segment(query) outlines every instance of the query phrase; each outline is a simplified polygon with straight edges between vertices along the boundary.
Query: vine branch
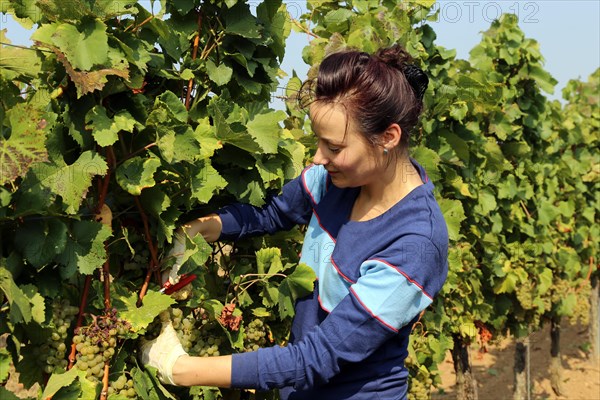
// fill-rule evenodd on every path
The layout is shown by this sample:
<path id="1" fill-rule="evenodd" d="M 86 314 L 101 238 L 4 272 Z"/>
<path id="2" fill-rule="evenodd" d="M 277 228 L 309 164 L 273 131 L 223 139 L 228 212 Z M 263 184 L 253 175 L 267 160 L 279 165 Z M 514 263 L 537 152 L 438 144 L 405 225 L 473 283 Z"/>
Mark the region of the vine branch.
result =
<path id="1" fill-rule="evenodd" d="M 148 244 L 149 249 L 151 256 L 150 266 L 149 267 L 143 284 L 138 297 L 137 306 L 141 307 L 143 299 L 148 289 L 149 283 L 151 279 L 152 275 L 156 270 L 159 264 L 158 262 L 157 251 L 151 238 L 148 219 L 139 199 L 136 195 L 134 199 L 140 213 L 143 222 L 146 240 Z"/>
<path id="2" fill-rule="evenodd" d="M 193 49 L 192 56 L 192 60 L 196 60 L 199 45 L 199 41 L 201 33 L 202 27 L 202 13 L 198 11 L 198 19 L 197 23 L 198 27 L 198 32 L 194 39 Z M 189 111 L 190 105 L 191 93 L 194 81 L 192 77 L 188 82 L 185 104 L 187 110 Z"/>

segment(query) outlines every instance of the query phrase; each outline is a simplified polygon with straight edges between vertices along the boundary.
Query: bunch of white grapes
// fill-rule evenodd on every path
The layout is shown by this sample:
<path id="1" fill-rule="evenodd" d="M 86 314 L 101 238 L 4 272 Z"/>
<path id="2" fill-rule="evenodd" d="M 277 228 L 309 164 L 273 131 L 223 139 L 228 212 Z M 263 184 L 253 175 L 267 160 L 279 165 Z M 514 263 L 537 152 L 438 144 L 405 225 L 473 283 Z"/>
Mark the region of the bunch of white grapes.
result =
<path id="1" fill-rule="evenodd" d="M 244 341 L 244 345 L 245 351 L 255 351 L 264 346 L 267 342 L 267 332 L 266 327 L 261 319 L 253 319 L 246 327 Z"/>
<path id="2" fill-rule="evenodd" d="M 100 317 L 95 317 L 91 325 L 77 329 L 73 341 L 76 346 L 77 353 L 75 366 L 80 370 L 86 372 L 86 377 L 90 380 L 94 382 L 101 380 L 104 372 L 104 364 L 110 361 L 114 355 L 116 350 L 118 335 L 124 336 L 129 328 L 129 324 L 125 321 L 119 319 L 116 314 L 116 310 L 113 309 Z"/>
<path id="3" fill-rule="evenodd" d="M 53 300 L 51 307 L 52 311 L 51 321 L 49 325 L 51 332 L 45 343 L 34 350 L 38 353 L 38 363 L 45 373 L 51 374 L 57 370 L 66 370 L 68 363 L 66 359 L 67 346 L 66 341 L 69 329 L 74 319 L 78 313 L 78 308 L 70 305 L 68 300 L 58 297 Z"/>
<path id="4" fill-rule="evenodd" d="M 184 317 L 182 309 L 175 308 L 171 308 L 171 318 L 172 324 L 176 332 L 185 351 L 189 352 L 198 337 L 198 331 L 195 327 L 195 321 L 192 313 Z"/>
<path id="5" fill-rule="evenodd" d="M 132 379 L 128 379 L 126 375 L 122 373 L 117 379 L 110 382 L 108 389 L 108 395 L 116 395 L 123 396 L 129 398 L 136 398 L 136 392 L 134 388 L 134 384 Z"/>

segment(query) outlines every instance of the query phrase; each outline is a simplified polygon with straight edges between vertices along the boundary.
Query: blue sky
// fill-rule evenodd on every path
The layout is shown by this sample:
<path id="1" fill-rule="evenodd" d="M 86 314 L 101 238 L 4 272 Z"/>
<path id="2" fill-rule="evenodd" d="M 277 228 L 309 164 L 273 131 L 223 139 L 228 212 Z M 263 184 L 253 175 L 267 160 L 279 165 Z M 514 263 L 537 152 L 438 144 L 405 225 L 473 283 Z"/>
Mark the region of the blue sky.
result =
<path id="1" fill-rule="evenodd" d="M 545 60 L 545 68 L 559 81 L 551 98 L 560 98 L 562 89 L 569 79 L 585 79 L 600 66 L 600 0 L 554 0 L 532 1 L 501 0 L 493 1 L 476 1 L 472 0 L 458 1 L 441 0 L 434 5 L 440 10 L 438 21 L 431 23 L 437 35 L 436 43 L 445 47 L 456 49 L 458 58 L 468 58 L 469 52 L 481 39 L 481 32 L 488 28 L 492 20 L 502 13 L 511 13 L 519 15 L 520 25 L 526 36 L 538 41 Z M 290 75 L 294 69 L 302 80 L 305 76 L 308 68 L 301 59 L 301 50 L 308 42 L 310 38 L 305 34 L 293 32 L 288 40 L 285 59 L 281 68 Z M 16 44 L 29 44 L 30 33 L 22 28 L 6 15 L 1 15 L 0 20 L 0 29 L 8 28 L 7 37 Z M 297 18 L 306 8 L 305 1 L 284 0 L 291 16 Z M 272 105 L 279 109 L 280 105 L 276 100 Z M 140 1 L 149 4 L 149 0 Z"/>

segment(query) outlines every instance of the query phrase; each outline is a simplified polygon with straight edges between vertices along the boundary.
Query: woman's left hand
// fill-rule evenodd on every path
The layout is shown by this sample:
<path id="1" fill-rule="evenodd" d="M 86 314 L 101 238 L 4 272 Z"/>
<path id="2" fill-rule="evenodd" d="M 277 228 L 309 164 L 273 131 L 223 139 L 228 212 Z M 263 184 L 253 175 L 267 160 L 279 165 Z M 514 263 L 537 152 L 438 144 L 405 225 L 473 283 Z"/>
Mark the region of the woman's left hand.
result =
<path id="1" fill-rule="evenodd" d="M 158 371 L 158 377 L 161 382 L 167 384 L 176 385 L 173 379 L 173 368 L 178 358 L 188 354 L 183 348 L 175 330 L 170 320 L 163 320 L 161 332 L 157 338 L 151 341 L 147 341 L 142 344 L 140 359 L 142 364 L 156 368 Z"/>

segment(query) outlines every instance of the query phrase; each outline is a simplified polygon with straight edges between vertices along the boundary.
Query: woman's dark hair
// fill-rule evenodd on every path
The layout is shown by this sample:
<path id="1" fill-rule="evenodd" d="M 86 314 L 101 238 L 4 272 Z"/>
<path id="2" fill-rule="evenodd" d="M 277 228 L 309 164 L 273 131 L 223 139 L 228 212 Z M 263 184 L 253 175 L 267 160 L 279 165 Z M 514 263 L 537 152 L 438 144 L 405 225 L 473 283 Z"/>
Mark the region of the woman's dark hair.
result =
<path id="1" fill-rule="evenodd" d="M 404 149 L 408 147 L 410 133 L 416 124 L 423 107 L 422 99 L 428 83 L 428 79 L 421 69 L 412 64 L 411 57 L 400 45 L 396 44 L 388 48 L 382 48 L 373 55 L 355 50 L 345 50 L 328 55 L 321 63 L 315 80 L 305 82 L 300 93 L 300 104 L 305 107 L 314 102 L 329 104 L 339 104 L 344 107 L 358 129 L 370 143 L 377 144 L 380 136 L 392 123 L 397 123 L 402 130 L 400 147 Z"/>

